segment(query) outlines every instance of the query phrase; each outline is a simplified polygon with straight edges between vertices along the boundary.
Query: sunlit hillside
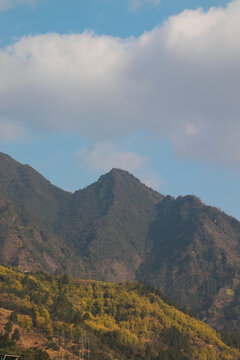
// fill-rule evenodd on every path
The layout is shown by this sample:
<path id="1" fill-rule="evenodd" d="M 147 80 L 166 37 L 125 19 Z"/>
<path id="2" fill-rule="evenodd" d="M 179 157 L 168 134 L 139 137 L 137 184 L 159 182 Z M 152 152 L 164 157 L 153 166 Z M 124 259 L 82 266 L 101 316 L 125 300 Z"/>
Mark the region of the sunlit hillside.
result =
<path id="1" fill-rule="evenodd" d="M 42 273 L 36 274 L 31 274 L 15 269 L 0 267 L 0 286 L 1 328 L 0 347 L 2 352 L 6 349 L 11 352 L 19 353 L 21 347 L 34 348 L 31 359 L 61 358 L 60 356 L 70 359 L 87 358 L 96 360 L 113 359 L 123 360 L 128 359 L 177 359 L 199 359 L 240 359 L 240 353 L 224 344 L 218 334 L 206 324 L 178 310 L 156 290 L 146 287 L 140 283 L 128 283 L 119 285 L 92 281 L 70 280 L 68 276 L 54 277 Z M 30 342 L 25 341 L 29 336 Z"/>

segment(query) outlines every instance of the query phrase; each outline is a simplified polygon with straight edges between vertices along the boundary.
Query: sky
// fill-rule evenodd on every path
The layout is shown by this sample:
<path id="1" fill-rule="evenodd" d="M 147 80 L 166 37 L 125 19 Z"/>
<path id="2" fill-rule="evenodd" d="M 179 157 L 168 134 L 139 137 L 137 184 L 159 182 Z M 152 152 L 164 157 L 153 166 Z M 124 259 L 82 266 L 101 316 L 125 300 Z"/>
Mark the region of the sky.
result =
<path id="1" fill-rule="evenodd" d="M 54 184 L 66 190 L 75 191 L 89 185 L 114 167 L 128 170 L 143 182 L 161 193 L 176 196 L 190 194 L 198 196 L 206 203 L 217 207 L 240 220 L 240 59 L 240 0 L 227 1 L 219 0 L 0 0 L 0 151 L 10 155 L 22 163 L 31 165 Z"/>

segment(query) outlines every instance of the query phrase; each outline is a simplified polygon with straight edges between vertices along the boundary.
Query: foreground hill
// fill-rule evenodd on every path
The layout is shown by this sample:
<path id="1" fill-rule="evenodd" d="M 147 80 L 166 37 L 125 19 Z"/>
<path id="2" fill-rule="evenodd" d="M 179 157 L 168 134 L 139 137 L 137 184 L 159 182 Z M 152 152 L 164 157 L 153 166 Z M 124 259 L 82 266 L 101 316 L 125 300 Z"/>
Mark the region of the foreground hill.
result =
<path id="1" fill-rule="evenodd" d="M 174 359 L 188 360 L 223 359 L 239 359 L 240 355 L 239 351 L 228 347 L 221 339 L 220 335 L 204 323 L 183 313 L 164 301 L 160 293 L 139 283 L 129 283 L 121 285 L 90 281 L 72 281 L 66 276 L 54 277 L 43 274 L 25 274 L 18 270 L 0 267 L 0 329 L 2 333 L 0 337 L 0 347 L 2 352 L 6 350 L 21 353 L 23 348 L 33 352 L 32 359 L 60 358 L 63 354 L 67 359 L 87 358 L 96 360 L 125 359 L 163 360 Z"/>
<path id="2" fill-rule="evenodd" d="M 147 187 L 126 171 L 115 169 L 100 177 L 98 181 L 84 189 L 71 194 L 54 186 L 28 165 L 22 165 L 7 155 L 0 153 L 0 260 L 2 264 L 50 272 L 66 272 L 70 275 L 88 279 L 117 282 L 141 280 L 146 284 L 153 285 L 179 303 L 193 310 L 197 315 L 217 328 L 233 331 L 240 330 L 240 222 L 213 207 L 207 206 L 194 196 L 187 196 L 175 198 L 164 196 Z"/>

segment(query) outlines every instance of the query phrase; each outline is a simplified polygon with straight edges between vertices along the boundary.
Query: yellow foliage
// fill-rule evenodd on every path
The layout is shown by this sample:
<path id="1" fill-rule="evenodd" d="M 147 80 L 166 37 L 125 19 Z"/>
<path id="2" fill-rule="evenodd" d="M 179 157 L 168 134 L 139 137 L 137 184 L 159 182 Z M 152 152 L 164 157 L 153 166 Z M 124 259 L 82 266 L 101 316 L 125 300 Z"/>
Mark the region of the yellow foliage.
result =
<path id="1" fill-rule="evenodd" d="M 28 329 L 32 328 L 33 322 L 32 323 L 32 318 L 30 316 L 26 315 L 18 315 L 17 317 L 17 321 L 18 325 L 24 328 Z"/>
<path id="2" fill-rule="evenodd" d="M 147 344 L 152 343 L 157 347 L 162 340 L 161 335 L 166 329 L 170 332 L 173 328 L 184 337 L 187 333 L 191 340 L 191 360 L 209 360 L 226 359 L 230 356 L 234 359 L 240 359 L 239 352 L 225 346 L 216 332 L 206 324 L 183 313 L 165 302 L 153 292 L 136 283 L 132 283 L 121 285 L 109 284 L 98 282 L 90 282 L 83 283 L 76 281 L 61 283 L 60 278 L 48 278 L 43 275 L 36 275 L 32 274 L 27 276 L 14 270 L 5 268 L 0 266 L 0 275 L 4 276 L 4 281 L 0 282 L 0 300 L 2 304 L 10 304 L 12 309 L 24 309 L 23 313 L 30 310 L 34 314 L 32 319 L 29 315 L 18 315 L 18 325 L 30 329 L 33 325 L 50 336 L 64 337 L 66 333 L 68 338 L 80 337 L 79 332 L 87 330 L 98 336 L 108 337 L 108 341 L 113 343 L 138 346 L 145 348 Z"/>

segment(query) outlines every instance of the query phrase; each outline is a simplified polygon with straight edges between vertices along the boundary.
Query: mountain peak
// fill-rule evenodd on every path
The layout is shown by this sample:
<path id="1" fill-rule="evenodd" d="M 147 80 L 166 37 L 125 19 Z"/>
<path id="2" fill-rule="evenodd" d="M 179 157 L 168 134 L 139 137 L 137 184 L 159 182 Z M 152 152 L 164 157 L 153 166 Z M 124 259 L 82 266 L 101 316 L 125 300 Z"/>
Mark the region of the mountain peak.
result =
<path id="1" fill-rule="evenodd" d="M 177 202 L 184 204 L 186 204 L 198 206 L 203 206 L 204 204 L 201 200 L 201 199 L 194 195 L 187 195 L 183 196 L 178 196 L 176 199 Z"/>
<path id="2" fill-rule="evenodd" d="M 115 178 L 130 178 L 134 179 L 139 182 L 139 181 L 136 177 L 126 170 L 125 170 L 118 168 L 112 168 L 111 170 L 103 175 L 101 176 L 106 177 L 111 176 Z"/>
<path id="3" fill-rule="evenodd" d="M 49 223 L 54 221 L 57 212 L 61 203 L 66 201 L 71 195 L 63 190 L 60 189 L 53 185 L 39 173 L 29 165 L 24 165 L 15 160 L 10 156 L 1 152 L 0 155 L 0 193 L 11 201 L 15 202 L 17 206 L 27 211 L 37 218 L 44 222 Z"/>
<path id="4" fill-rule="evenodd" d="M 7 166 L 9 168 L 13 168 L 17 166 L 19 166 L 22 164 L 20 163 L 14 159 L 9 155 L 2 152 L 0 152 L 0 161 L 1 167 L 5 167 Z"/>

